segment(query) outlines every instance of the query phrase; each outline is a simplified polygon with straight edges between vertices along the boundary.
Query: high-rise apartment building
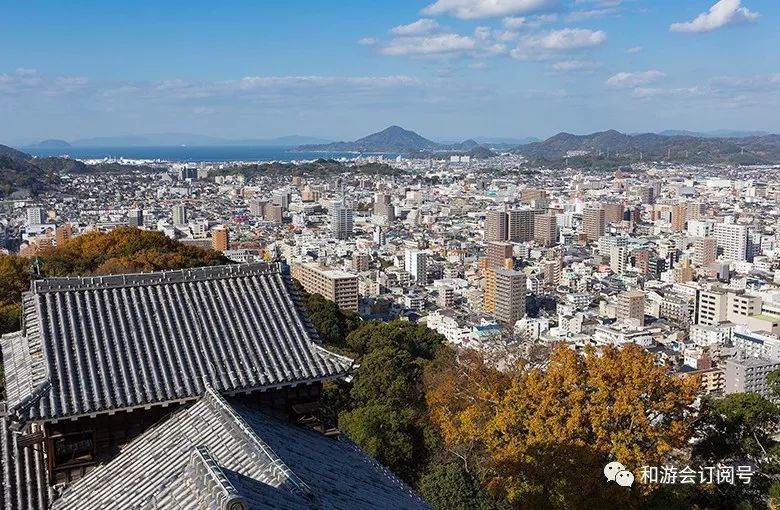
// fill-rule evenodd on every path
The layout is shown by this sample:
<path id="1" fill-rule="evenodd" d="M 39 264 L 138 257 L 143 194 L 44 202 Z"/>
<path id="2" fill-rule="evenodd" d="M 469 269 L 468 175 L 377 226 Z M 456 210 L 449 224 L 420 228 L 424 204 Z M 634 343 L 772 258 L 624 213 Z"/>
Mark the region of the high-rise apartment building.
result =
<path id="1" fill-rule="evenodd" d="M 73 233 L 73 226 L 69 223 L 65 223 L 65 224 L 55 229 L 55 242 L 56 246 L 62 246 L 66 241 L 72 237 Z"/>
<path id="2" fill-rule="evenodd" d="M 187 224 L 187 211 L 184 205 L 179 204 L 172 207 L 172 218 L 174 226 L 183 226 Z"/>
<path id="3" fill-rule="evenodd" d="M 229 228 L 225 225 L 221 225 L 211 229 L 212 243 L 212 249 L 216 251 L 223 252 L 229 250 Z"/>
<path id="4" fill-rule="evenodd" d="M 628 320 L 636 321 L 640 326 L 644 326 L 645 293 L 638 291 L 626 291 L 618 294 L 616 316 L 619 321 Z"/>
<path id="5" fill-rule="evenodd" d="M 427 254 L 421 251 L 412 249 L 406 249 L 405 253 L 404 266 L 405 271 L 410 274 L 413 279 L 417 282 L 423 283 L 427 282 L 426 272 L 427 270 Z"/>
<path id="6" fill-rule="evenodd" d="M 694 239 L 694 249 L 693 262 L 695 266 L 702 267 L 706 267 L 717 259 L 717 239 L 713 237 L 698 237 Z"/>
<path id="7" fill-rule="evenodd" d="M 138 208 L 128 210 L 128 226 L 136 228 L 144 226 L 144 218 L 143 209 Z"/>
<path id="8" fill-rule="evenodd" d="M 395 209 L 391 201 L 391 195 L 384 193 L 376 193 L 374 200 L 374 205 L 373 212 L 375 216 L 383 217 L 384 221 L 389 223 L 395 220 Z"/>
<path id="9" fill-rule="evenodd" d="M 623 203 L 602 203 L 601 206 L 604 210 L 605 222 L 606 224 L 619 223 L 623 221 L 623 216 L 625 211 L 625 207 Z"/>
<path id="10" fill-rule="evenodd" d="M 621 275 L 625 272 L 628 266 L 629 258 L 629 248 L 625 245 L 616 245 L 610 247 L 610 268 L 612 272 Z"/>
<path id="11" fill-rule="evenodd" d="M 731 223 L 717 223 L 714 228 L 714 235 L 717 242 L 717 246 L 722 252 L 723 258 L 726 260 L 739 261 L 746 260 L 747 256 L 748 240 L 748 226 Z"/>
<path id="12" fill-rule="evenodd" d="M 585 235 L 588 242 L 597 241 L 605 232 L 605 211 L 600 207 L 595 206 L 585 207 L 583 214 L 583 218 L 582 233 Z"/>
<path id="13" fill-rule="evenodd" d="M 504 210 L 487 211 L 485 223 L 485 233 L 484 237 L 485 241 L 506 241 L 509 237 L 509 214 Z"/>
<path id="14" fill-rule="evenodd" d="M 535 217 L 542 212 L 536 209 L 516 209 L 508 211 L 508 240 L 515 242 L 524 242 L 533 240 L 535 233 Z"/>
<path id="15" fill-rule="evenodd" d="M 503 242 L 490 242 L 487 244 L 486 253 L 487 257 L 486 264 L 487 269 L 511 269 L 513 262 L 513 246 L 511 243 Z"/>
<path id="16" fill-rule="evenodd" d="M 352 208 L 346 205 L 344 199 L 331 202 L 331 230 L 334 238 L 341 240 L 349 238 L 353 233 L 353 212 Z"/>
<path id="17" fill-rule="evenodd" d="M 308 263 L 293 266 L 292 270 L 294 278 L 298 279 L 307 292 L 319 294 L 338 305 L 343 310 L 357 312 L 359 299 L 358 291 L 359 285 L 358 276 L 344 271 L 329 268 L 313 263 Z"/>
<path id="18" fill-rule="evenodd" d="M 557 231 L 558 227 L 557 222 L 557 217 L 552 214 L 539 214 L 534 217 L 534 241 L 543 246 L 548 247 L 557 244 L 558 238 Z"/>
<path id="19" fill-rule="evenodd" d="M 26 209 L 26 221 L 28 225 L 39 225 L 44 223 L 44 212 L 43 208 L 39 207 L 31 207 Z"/>
<path id="20" fill-rule="evenodd" d="M 487 299 L 488 295 L 486 291 L 485 311 L 491 314 L 499 321 L 511 324 L 525 316 L 526 296 L 526 276 L 522 273 L 514 270 L 499 269 L 489 271 L 492 275 L 492 285 L 491 300 Z"/>

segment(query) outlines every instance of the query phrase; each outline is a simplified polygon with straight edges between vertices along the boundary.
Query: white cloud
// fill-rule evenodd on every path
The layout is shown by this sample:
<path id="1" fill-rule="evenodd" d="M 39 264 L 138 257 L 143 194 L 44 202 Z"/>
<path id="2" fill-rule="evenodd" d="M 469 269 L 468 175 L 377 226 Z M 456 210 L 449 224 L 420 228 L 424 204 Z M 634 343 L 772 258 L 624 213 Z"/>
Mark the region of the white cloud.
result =
<path id="1" fill-rule="evenodd" d="M 688 98 L 711 95 L 711 91 L 695 86 L 693 87 L 687 87 L 666 89 L 662 88 L 642 87 L 638 87 L 633 90 L 631 94 L 633 97 L 641 99 L 662 96 L 667 97 Z"/>
<path id="2" fill-rule="evenodd" d="M 715 30 L 726 26 L 756 21 L 761 14 L 751 11 L 746 7 L 741 7 L 741 0 L 719 0 L 708 11 L 697 16 L 694 20 L 687 22 L 673 23 L 670 27 L 670 31 L 677 32 L 687 32 L 694 33 L 705 32 Z"/>
<path id="3" fill-rule="evenodd" d="M 437 0 L 432 4 L 428 5 L 421 12 L 426 15 L 437 16 L 447 14 L 463 19 L 472 19 L 496 17 L 537 12 L 551 8 L 559 4 L 559 0 Z"/>
<path id="4" fill-rule="evenodd" d="M 558 15 L 554 13 L 546 14 L 531 16 L 510 16 L 502 18 L 502 22 L 505 27 L 509 29 L 532 28 L 537 28 L 545 24 L 553 23 L 558 20 Z"/>
<path id="5" fill-rule="evenodd" d="M 649 71 L 635 72 L 620 72 L 610 77 L 606 82 L 607 85 L 616 88 L 630 88 L 651 83 L 659 80 L 665 76 L 663 72 L 656 70 L 647 70 Z"/>
<path id="6" fill-rule="evenodd" d="M 575 0 L 575 4 L 579 5 L 582 4 L 590 4 L 596 7 L 601 8 L 612 8 L 620 6 L 626 0 Z"/>
<path id="7" fill-rule="evenodd" d="M 577 23 L 594 19 L 602 18 L 617 11 L 613 8 L 601 8 L 599 9 L 580 10 L 569 13 L 565 18 L 566 22 Z"/>
<path id="8" fill-rule="evenodd" d="M 381 52 L 386 55 L 398 56 L 405 55 L 437 55 L 453 53 L 474 49 L 476 45 L 474 38 L 451 33 L 445 33 L 428 36 L 410 37 L 401 37 L 388 42 L 381 48 Z"/>
<path id="9" fill-rule="evenodd" d="M 578 29 L 566 28 L 559 30 L 553 30 L 537 34 L 526 36 L 522 43 L 524 47 L 531 49 L 556 50 L 569 50 L 590 47 L 599 45 L 606 41 L 608 35 L 603 31 L 596 31 L 585 29 Z"/>
<path id="10" fill-rule="evenodd" d="M 410 35 L 419 35 L 428 34 L 435 31 L 439 28 L 438 22 L 432 19 L 427 18 L 423 18 L 409 24 L 396 26 L 390 30 L 392 34 L 405 36 Z"/>
<path id="11" fill-rule="evenodd" d="M 378 41 L 376 38 L 372 37 L 366 37 L 358 40 L 358 45 L 371 46 L 376 45 Z"/>
<path id="12" fill-rule="evenodd" d="M 567 29 L 554 30 L 528 35 L 522 38 L 518 46 L 509 53 L 516 60 L 531 61 L 541 61 L 557 59 L 569 52 L 574 52 L 598 46 L 607 40 L 607 34 L 603 31 L 596 31 L 585 29 Z"/>
<path id="13" fill-rule="evenodd" d="M 626 53 L 631 54 L 635 54 L 640 52 L 644 49 L 643 48 L 642 46 L 635 46 L 626 49 Z"/>
<path id="14" fill-rule="evenodd" d="M 492 40 L 502 42 L 506 42 L 514 40 L 520 35 L 516 32 L 511 30 L 499 30 L 481 26 L 476 28 L 474 34 L 475 38 L 481 41 L 485 41 Z"/>
<path id="15" fill-rule="evenodd" d="M 597 62 L 578 60 L 566 60 L 564 61 L 554 62 L 549 66 L 550 70 L 557 72 L 575 73 L 576 72 L 585 73 L 592 72 L 600 68 L 600 66 Z"/>

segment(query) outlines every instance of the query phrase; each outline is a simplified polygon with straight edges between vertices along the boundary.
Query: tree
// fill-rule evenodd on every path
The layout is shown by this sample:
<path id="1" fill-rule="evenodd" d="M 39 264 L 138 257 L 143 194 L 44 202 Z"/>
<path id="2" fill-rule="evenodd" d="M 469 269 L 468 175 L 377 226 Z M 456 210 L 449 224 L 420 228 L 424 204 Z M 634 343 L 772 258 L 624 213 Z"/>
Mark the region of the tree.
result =
<path id="1" fill-rule="evenodd" d="M 637 484 L 629 491 L 603 481 L 602 468 L 610 460 L 617 460 L 634 470 L 644 465 L 656 465 L 675 448 L 684 447 L 691 434 L 692 408 L 699 382 L 694 379 L 681 379 L 670 373 L 667 367 L 657 365 L 653 356 L 637 346 L 629 345 L 621 349 L 607 347 L 599 354 L 590 349 L 582 356 L 562 344 L 554 349 L 545 370 L 518 365 L 500 372 L 475 352 L 465 353 L 454 363 L 426 376 L 426 396 L 432 420 L 449 449 L 466 453 L 464 461 L 481 463 L 480 468 L 469 468 L 480 479 L 479 469 L 483 469 L 486 484 L 515 508 L 589 508 L 638 505 L 643 495 Z"/>
<path id="2" fill-rule="evenodd" d="M 703 401 L 696 429 L 696 441 L 693 451 L 693 459 L 700 465 L 751 465 L 755 471 L 750 484 L 717 484 L 712 493 L 700 494 L 697 504 L 713 507 L 722 506 L 753 508 L 766 508 L 768 498 L 775 498 L 779 490 L 775 479 L 780 472 L 780 444 L 774 438 L 780 421 L 777 406 L 762 396 L 754 393 L 737 393 L 718 398 L 708 398 Z"/>
<path id="3" fill-rule="evenodd" d="M 432 464 L 430 468 L 423 476 L 420 481 L 420 491 L 423 497 L 438 510 L 491 510 L 509 507 L 498 501 L 482 488 L 466 471 L 460 463 L 456 462 Z"/>
<path id="4" fill-rule="evenodd" d="M 333 302 L 326 299 L 321 294 L 309 294 L 303 288 L 296 280 L 296 288 L 306 313 L 320 337 L 328 347 L 344 350 L 346 346 L 345 338 L 361 324 L 361 319 L 356 313 L 342 310 Z"/>
<path id="5" fill-rule="evenodd" d="M 363 356 L 351 389 L 349 407 L 340 414 L 339 427 L 359 445 L 405 480 L 414 481 L 422 471 L 429 456 L 429 424 L 426 417 L 424 396 L 422 389 L 422 360 L 416 359 L 407 351 L 391 346 L 384 346 Z"/>

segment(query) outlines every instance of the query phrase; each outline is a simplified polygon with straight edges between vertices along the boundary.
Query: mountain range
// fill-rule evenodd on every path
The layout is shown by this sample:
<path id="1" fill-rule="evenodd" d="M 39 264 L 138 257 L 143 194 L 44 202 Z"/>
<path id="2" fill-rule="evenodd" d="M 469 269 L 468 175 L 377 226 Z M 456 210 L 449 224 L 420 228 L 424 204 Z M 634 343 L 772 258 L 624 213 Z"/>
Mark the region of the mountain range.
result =
<path id="1" fill-rule="evenodd" d="M 521 154 L 535 160 L 563 160 L 573 157 L 584 159 L 597 159 L 615 163 L 626 163 L 639 160 L 669 160 L 682 162 L 701 163 L 763 164 L 780 162 L 780 136 L 761 132 L 745 132 L 723 131 L 727 136 L 715 136 L 716 131 L 702 134 L 682 131 L 670 131 L 665 134 L 648 133 L 638 134 L 626 134 L 611 130 L 584 135 L 578 135 L 562 132 L 545 140 L 513 145 L 480 143 L 472 139 L 457 143 L 437 143 L 398 126 L 393 126 L 354 141 L 298 146 L 296 150 L 305 151 L 379 153 L 398 153 L 410 155 L 423 155 L 435 153 L 467 153 L 479 158 L 494 155 L 490 148 Z"/>
<path id="2" fill-rule="evenodd" d="M 314 137 L 293 135 L 266 139 L 247 138 L 243 139 L 232 139 L 185 133 L 152 133 L 148 134 L 85 138 L 68 141 L 57 139 L 50 139 L 31 144 L 24 145 L 23 148 L 40 148 L 101 147 L 178 146 L 182 145 L 197 146 L 294 146 L 305 144 L 327 143 L 329 140 Z"/>
<path id="3" fill-rule="evenodd" d="M 568 133 L 560 133 L 544 141 L 517 147 L 512 151 L 531 158 L 546 160 L 559 160 L 569 157 L 580 157 L 604 159 L 615 162 L 629 162 L 641 159 L 699 163 L 763 164 L 780 162 L 780 135 L 770 134 L 766 135 L 725 138 L 706 138 L 680 135 L 668 136 L 652 133 L 632 135 L 624 134 L 613 130 L 585 135 L 576 135 Z"/>

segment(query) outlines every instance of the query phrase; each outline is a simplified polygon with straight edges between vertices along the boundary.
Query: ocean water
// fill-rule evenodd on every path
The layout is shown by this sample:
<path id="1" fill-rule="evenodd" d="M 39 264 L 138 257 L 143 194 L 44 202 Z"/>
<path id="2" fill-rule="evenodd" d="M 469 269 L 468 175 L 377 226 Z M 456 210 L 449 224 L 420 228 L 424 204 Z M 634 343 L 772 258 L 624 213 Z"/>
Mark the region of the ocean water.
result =
<path id="1" fill-rule="evenodd" d="M 130 146 L 125 147 L 81 147 L 59 148 L 22 148 L 21 150 L 33 155 L 42 157 L 57 156 L 66 156 L 76 159 L 122 158 L 131 159 L 161 160 L 177 162 L 188 162 L 203 161 L 214 162 L 237 161 L 275 161 L 312 160 L 320 158 L 354 158 L 360 154 L 349 152 L 299 152 L 288 146 Z M 385 157 L 395 157 L 397 154 L 386 154 Z"/>

